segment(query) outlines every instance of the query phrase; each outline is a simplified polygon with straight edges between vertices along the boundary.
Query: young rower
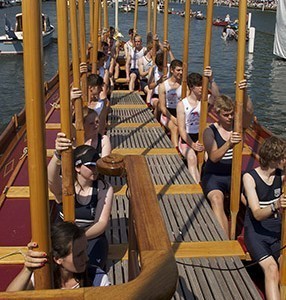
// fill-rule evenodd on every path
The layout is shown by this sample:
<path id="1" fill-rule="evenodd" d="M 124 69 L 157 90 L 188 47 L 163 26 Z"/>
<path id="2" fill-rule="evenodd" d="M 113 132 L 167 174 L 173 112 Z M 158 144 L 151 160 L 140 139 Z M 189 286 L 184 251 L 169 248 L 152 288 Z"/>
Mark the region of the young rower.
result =
<path id="1" fill-rule="evenodd" d="M 233 147 L 242 140 L 242 136 L 237 132 L 233 131 L 234 111 L 234 104 L 231 98 L 221 94 L 216 100 L 214 106 L 217 115 L 218 121 L 206 128 L 204 132 L 203 138 L 205 149 L 208 155 L 208 158 L 203 170 L 202 181 L 202 185 L 203 191 L 208 200 L 209 200 L 214 213 L 225 232 L 227 237 L 229 232 L 228 224 L 228 220 L 224 210 L 224 203 L 225 195 L 230 193 L 232 159 Z M 243 129 L 247 129 L 250 124 L 253 117 L 253 108 L 252 103 L 247 94 L 247 83 L 245 79 L 239 82 L 239 88 L 244 90 L 243 121 Z"/>
<path id="2" fill-rule="evenodd" d="M 200 119 L 201 102 L 202 92 L 202 76 L 197 73 L 190 73 L 187 78 L 187 84 L 190 92 L 189 96 L 188 96 L 178 103 L 177 108 L 177 117 L 179 133 L 180 137 L 179 142 L 179 149 L 182 155 L 186 158 L 189 171 L 193 178 L 196 184 L 200 182 L 200 176 L 197 165 L 197 158 L 196 153 L 204 150 L 204 146 L 198 142 L 199 127 Z M 211 93 L 208 99 L 209 103 L 213 104 L 215 100 L 219 95 L 218 87 L 213 78 L 213 74 L 211 67 L 207 67 L 204 71 L 204 76 L 209 78 Z"/>
<path id="3" fill-rule="evenodd" d="M 176 108 L 178 103 L 181 99 L 181 88 L 182 88 L 181 84 L 183 69 L 183 65 L 182 61 L 176 59 L 171 62 L 170 69 L 171 77 L 159 85 L 159 104 L 161 112 L 162 112 L 160 121 L 164 126 L 170 130 L 171 134 L 171 140 L 174 146 L 178 149 L 178 143 L 179 135 L 177 119 L 176 112 Z"/>

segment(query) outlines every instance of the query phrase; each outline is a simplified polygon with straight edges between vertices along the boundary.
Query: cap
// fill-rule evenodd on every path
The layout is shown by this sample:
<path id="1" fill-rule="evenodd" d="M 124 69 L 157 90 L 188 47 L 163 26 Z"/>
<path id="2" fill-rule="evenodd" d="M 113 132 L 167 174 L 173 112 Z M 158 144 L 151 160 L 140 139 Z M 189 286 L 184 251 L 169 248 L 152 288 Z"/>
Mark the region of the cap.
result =
<path id="1" fill-rule="evenodd" d="M 74 165 L 77 166 L 83 165 L 88 166 L 96 166 L 96 161 L 101 158 L 100 157 L 98 153 L 94 147 L 86 145 L 80 145 L 82 146 L 78 146 L 74 151 Z"/>

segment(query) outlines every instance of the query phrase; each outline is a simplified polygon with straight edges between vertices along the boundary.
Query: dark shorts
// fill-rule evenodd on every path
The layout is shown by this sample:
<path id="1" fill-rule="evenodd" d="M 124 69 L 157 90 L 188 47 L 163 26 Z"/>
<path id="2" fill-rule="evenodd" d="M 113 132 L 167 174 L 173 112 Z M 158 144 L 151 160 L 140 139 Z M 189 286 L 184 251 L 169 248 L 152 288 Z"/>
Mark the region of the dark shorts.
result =
<path id="1" fill-rule="evenodd" d="M 202 188 L 205 196 L 207 197 L 208 193 L 213 190 L 220 190 L 223 194 L 230 193 L 231 180 L 231 176 L 229 175 L 223 175 L 207 174 L 203 174 L 202 179 Z"/>
<path id="2" fill-rule="evenodd" d="M 198 140 L 198 135 L 200 134 L 196 133 L 192 134 L 193 133 L 188 133 L 188 134 L 192 140 L 193 142 L 197 142 Z M 184 144 L 186 144 L 186 142 L 182 139 L 181 138 L 181 143 Z"/>
<path id="3" fill-rule="evenodd" d="M 130 76 L 133 72 L 136 76 L 136 79 L 139 79 L 139 70 L 135 68 L 131 68 L 130 71 Z"/>
<path id="4" fill-rule="evenodd" d="M 89 265 L 93 265 L 98 266 L 103 270 L 107 269 L 106 268 L 106 266 L 108 251 L 108 242 L 105 234 L 103 234 L 94 239 L 88 240 L 88 248 L 87 250 L 89 258 Z"/>
<path id="5" fill-rule="evenodd" d="M 140 81 L 140 87 L 141 91 L 145 91 L 144 92 L 146 91 L 144 90 L 147 85 L 148 87 L 148 83 L 147 80 L 143 80 L 145 79 L 141 80 Z"/>
<path id="6" fill-rule="evenodd" d="M 258 260 L 268 255 L 272 255 L 276 261 L 278 261 L 280 254 L 279 250 L 281 246 L 281 219 L 272 217 L 267 219 L 260 222 L 256 221 L 252 221 L 249 217 L 248 213 L 246 213 L 245 222 L 245 229 L 244 236 L 245 244 L 253 260 L 257 261 Z"/>

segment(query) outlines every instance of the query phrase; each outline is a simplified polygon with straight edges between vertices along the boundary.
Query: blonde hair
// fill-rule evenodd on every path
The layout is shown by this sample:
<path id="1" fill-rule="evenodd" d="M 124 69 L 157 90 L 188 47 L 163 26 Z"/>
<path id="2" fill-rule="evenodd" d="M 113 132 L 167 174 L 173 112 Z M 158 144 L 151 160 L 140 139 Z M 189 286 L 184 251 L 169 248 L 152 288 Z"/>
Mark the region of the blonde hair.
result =
<path id="1" fill-rule="evenodd" d="M 229 111 L 234 110 L 235 106 L 233 101 L 229 96 L 225 95 L 221 94 L 223 95 L 218 96 L 216 99 L 214 106 L 216 113 L 218 113 L 218 114 L 223 110 L 228 112 Z"/>

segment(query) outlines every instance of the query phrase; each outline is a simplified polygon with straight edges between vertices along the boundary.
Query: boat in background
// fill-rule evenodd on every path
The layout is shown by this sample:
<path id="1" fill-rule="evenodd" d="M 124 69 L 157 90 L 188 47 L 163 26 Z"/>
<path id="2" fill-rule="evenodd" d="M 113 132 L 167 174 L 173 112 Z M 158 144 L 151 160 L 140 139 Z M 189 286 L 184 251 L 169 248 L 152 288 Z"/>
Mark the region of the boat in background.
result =
<path id="1" fill-rule="evenodd" d="M 279 1 L 277 5 L 276 21 L 275 34 L 273 52 L 273 54 L 281 58 L 286 59 L 286 30 L 285 32 L 286 24 L 286 15 L 285 13 L 286 9 L 286 5 L 285 1 Z"/>
<path id="2" fill-rule="evenodd" d="M 15 29 L 13 29 L 9 20 L 5 15 L 5 35 L 0 36 L 0 54 L 23 54 L 23 32 L 22 13 L 18 13 L 16 17 Z M 51 43 L 53 37 L 53 33 L 55 29 L 53 25 L 50 24 L 49 16 L 42 14 L 42 27 L 43 47 L 45 47 Z"/>
<path id="3" fill-rule="evenodd" d="M 215 21 L 214 19 L 212 24 L 215 26 L 224 26 L 224 27 L 228 25 L 229 23 L 230 22 L 223 20 L 225 19 L 220 18 L 216 18 Z"/>

